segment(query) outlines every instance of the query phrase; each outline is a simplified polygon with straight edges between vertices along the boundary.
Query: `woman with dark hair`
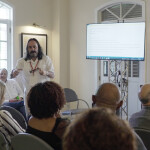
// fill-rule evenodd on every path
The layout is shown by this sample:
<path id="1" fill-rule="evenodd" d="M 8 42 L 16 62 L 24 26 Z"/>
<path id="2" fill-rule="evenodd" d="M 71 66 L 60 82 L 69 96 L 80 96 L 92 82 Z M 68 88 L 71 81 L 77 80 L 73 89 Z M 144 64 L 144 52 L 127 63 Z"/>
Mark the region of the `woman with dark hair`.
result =
<path id="1" fill-rule="evenodd" d="M 62 137 L 67 126 L 69 125 L 70 121 L 66 119 L 62 119 L 59 114 L 60 110 L 61 110 L 65 103 L 65 98 L 63 89 L 57 83 L 49 81 L 46 82 L 37 84 L 33 87 L 32 87 L 28 94 L 27 99 L 27 103 L 31 114 L 31 118 L 29 119 L 28 126 L 26 132 L 35 135 L 39 137 L 45 141 L 56 150 L 61 150 L 62 148 Z"/>

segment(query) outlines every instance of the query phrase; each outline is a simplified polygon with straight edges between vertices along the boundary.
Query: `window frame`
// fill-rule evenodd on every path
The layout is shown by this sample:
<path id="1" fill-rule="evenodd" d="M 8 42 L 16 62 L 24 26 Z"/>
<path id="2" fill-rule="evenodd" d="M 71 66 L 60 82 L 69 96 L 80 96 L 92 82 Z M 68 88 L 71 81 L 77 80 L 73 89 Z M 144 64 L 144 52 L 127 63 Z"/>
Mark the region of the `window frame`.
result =
<path id="1" fill-rule="evenodd" d="M 0 0 L 0 4 L 2 4 L 2 5 L 7 7 L 9 12 L 9 17 L 11 18 L 7 19 L 4 19 L 0 18 L 0 23 L 2 24 L 6 24 L 7 26 L 7 68 L 5 68 L 9 71 L 7 72 L 10 73 L 12 69 L 13 63 L 13 55 L 12 57 L 13 51 L 13 43 L 12 45 L 13 41 L 12 43 L 13 39 L 13 33 L 12 31 L 13 23 L 12 19 L 13 21 L 13 8 L 9 5 L 8 4 L 1 1 Z"/>

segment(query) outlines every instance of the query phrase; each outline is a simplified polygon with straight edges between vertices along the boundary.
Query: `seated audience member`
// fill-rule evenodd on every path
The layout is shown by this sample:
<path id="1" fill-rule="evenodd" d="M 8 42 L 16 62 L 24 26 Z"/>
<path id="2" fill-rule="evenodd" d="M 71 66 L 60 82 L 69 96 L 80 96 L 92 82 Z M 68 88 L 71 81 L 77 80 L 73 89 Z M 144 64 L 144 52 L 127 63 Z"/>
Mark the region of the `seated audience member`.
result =
<path id="1" fill-rule="evenodd" d="M 114 112 L 122 106 L 123 102 L 122 99 L 120 102 L 120 94 L 118 89 L 116 85 L 112 83 L 103 83 L 98 89 L 95 95 L 92 96 L 93 106 L 93 107 L 95 106 L 100 107 L 104 107 L 112 109 Z"/>
<path id="2" fill-rule="evenodd" d="M 21 132 L 25 132 L 24 130 L 12 116 L 8 111 L 4 110 L 0 110 L 0 131 L 5 137 L 9 144 L 10 144 L 11 138 L 12 137 L 16 135 Z M 1 106 L 4 100 L 5 91 L 6 89 L 5 85 L 1 80 L 0 82 L 0 106 Z"/>
<path id="3" fill-rule="evenodd" d="M 6 69 L 4 68 L 0 70 L 0 80 L 4 82 L 6 85 L 6 87 L 5 100 L 3 105 L 8 106 L 10 106 L 14 108 L 23 114 L 24 117 L 26 118 L 25 108 L 23 98 L 23 92 L 16 81 L 12 79 L 7 79 L 8 75 L 8 73 Z"/>
<path id="4" fill-rule="evenodd" d="M 139 96 L 139 100 L 141 101 L 142 105 L 142 109 L 138 112 L 134 113 L 129 120 L 130 125 L 134 128 L 140 128 L 150 130 L 150 84 L 146 84 L 142 86 L 138 96 Z"/>
<path id="5" fill-rule="evenodd" d="M 70 124 L 70 125 L 67 129 L 64 135 L 63 142 L 63 149 L 66 150 L 136 150 L 135 138 L 133 132 L 127 122 L 121 119 L 113 113 L 110 109 L 104 108 L 94 108 L 96 109 L 91 109 L 86 112 L 85 112 L 76 120 Z"/>
<path id="6" fill-rule="evenodd" d="M 13 69 L 10 74 L 10 79 L 14 79 L 19 85 L 22 90 L 23 91 L 24 91 L 24 87 L 22 79 L 22 71 L 20 71 L 19 75 L 15 76 L 14 77 L 13 71 L 14 73 L 15 69 Z"/>
<path id="7" fill-rule="evenodd" d="M 61 118 L 59 113 L 65 103 L 65 97 L 63 89 L 57 83 L 49 81 L 47 81 L 43 83 L 39 83 L 32 87 L 27 96 L 27 102 L 31 115 L 30 119 L 29 119 L 27 128 L 26 132 L 34 135 L 39 137 L 45 141 L 56 150 L 61 150 L 62 148 L 62 137 L 67 126 L 69 125 L 70 121 L 66 119 Z"/>
<path id="8" fill-rule="evenodd" d="M 120 108 L 122 106 L 123 102 L 124 101 L 120 101 L 120 93 L 117 86 L 115 84 L 111 83 L 103 83 L 98 89 L 95 95 L 92 96 L 92 98 L 93 104 L 91 104 L 95 107 L 101 107 L 110 108 L 115 114 L 116 112 L 116 110 Z M 139 136 L 134 132 L 135 136 L 136 136 L 137 148 L 139 150 L 146 150 L 145 146 Z"/>

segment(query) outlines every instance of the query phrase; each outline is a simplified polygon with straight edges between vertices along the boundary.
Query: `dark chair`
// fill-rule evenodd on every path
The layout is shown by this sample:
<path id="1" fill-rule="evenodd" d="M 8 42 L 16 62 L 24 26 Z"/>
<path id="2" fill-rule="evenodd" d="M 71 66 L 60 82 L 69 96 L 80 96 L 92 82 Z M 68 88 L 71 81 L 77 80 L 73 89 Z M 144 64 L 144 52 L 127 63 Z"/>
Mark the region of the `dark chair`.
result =
<path id="1" fill-rule="evenodd" d="M 66 106 L 67 104 L 67 110 L 62 112 L 62 115 L 75 115 L 80 113 L 84 111 L 88 108 L 89 108 L 89 107 L 88 103 L 84 100 L 83 99 L 79 99 L 75 91 L 69 88 L 64 88 L 64 91 L 67 103 Z M 76 108 L 74 109 L 70 109 L 70 103 L 72 102 L 76 102 L 77 104 L 76 103 Z M 84 102 L 85 103 L 87 108 L 79 108 L 79 104 L 80 102 Z"/>
<path id="2" fill-rule="evenodd" d="M 0 131 L 0 150 L 9 150 L 9 145 L 4 136 Z"/>
<path id="3" fill-rule="evenodd" d="M 24 117 L 20 112 L 13 108 L 9 106 L 2 106 L 1 105 L 0 110 L 7 110 L 18 123 L 23 129 L 26 129 L 27 128 L 27 124 L 25 118 Z"/>
<path id="4" fill-rule="evenodd" d="M 134 129 L 135 131 L 139 136 L 142 140 L 144 144 L 147 149 L 148 150 L 150 150 L 150 131 L 145 129 L 135 128 Z"/>
<path id="5" fill-rule="evenodd" d="M 53 148 L 44 141 L 38 137 L 31 134 L 25 133 L 19 133 L 19 134 L 11 138 L 11 146 L 12 150 L 53 150 Z"/>

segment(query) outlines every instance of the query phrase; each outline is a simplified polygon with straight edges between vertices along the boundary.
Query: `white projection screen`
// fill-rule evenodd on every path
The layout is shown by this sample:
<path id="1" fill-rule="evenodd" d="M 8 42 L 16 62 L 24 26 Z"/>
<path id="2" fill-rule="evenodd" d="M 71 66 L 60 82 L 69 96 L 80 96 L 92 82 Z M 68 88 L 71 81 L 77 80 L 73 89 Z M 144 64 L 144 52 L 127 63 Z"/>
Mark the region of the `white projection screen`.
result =
<path id="1" fill-rule="evenodd" d="M 135 23 L 123 23 L 103 24 L 87 24 L 87 50 L 86 57 L 87 59 L 91 59 L 110 60 L 108 59 L 115 60 L 140 60 L 138 61 L 144 60 L 145 52 L 145 22 L 139 22 Z"/>

